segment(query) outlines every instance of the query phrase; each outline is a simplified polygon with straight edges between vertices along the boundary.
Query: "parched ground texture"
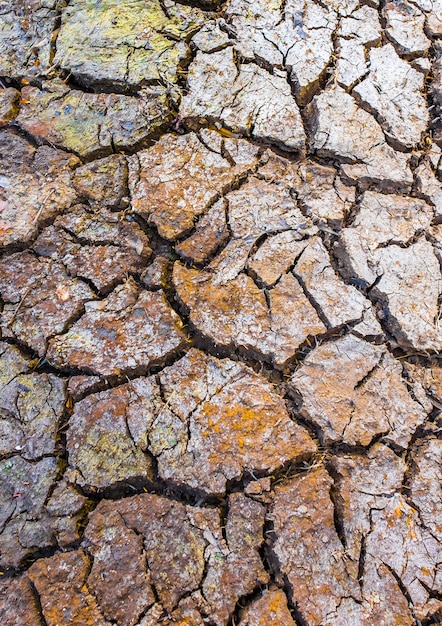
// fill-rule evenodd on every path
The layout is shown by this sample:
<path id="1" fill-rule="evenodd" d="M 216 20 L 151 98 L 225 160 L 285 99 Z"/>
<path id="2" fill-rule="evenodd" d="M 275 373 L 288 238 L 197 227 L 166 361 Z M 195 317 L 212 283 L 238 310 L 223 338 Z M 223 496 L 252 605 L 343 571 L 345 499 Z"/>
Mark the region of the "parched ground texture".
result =
<path id="1" fill-rule="evenodd" d="M 4 626 L 425 626 L 442 623 L 442 63 L 442 0 L 0 0 L 0 623 Z"/>

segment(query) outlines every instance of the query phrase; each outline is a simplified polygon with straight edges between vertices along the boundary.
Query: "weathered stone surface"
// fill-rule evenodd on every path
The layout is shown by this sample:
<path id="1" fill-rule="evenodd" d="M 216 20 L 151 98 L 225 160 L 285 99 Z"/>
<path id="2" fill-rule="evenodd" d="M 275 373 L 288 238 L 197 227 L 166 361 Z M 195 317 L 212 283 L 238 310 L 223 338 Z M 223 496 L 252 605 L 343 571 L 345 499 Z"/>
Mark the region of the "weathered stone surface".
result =
<path id="1" fill-rule="evenodd" d="M 171 354 L 177 351 L 187 343 L 181 330 L 182 322 L 175 312 L 168 305 L 162 292 L 154 292 L 138 291 L 133 280 L 130 280 L 116 288 L 105 300 L 87 303 L 85 314 L 65 334 L 50 340 L 47 356 L 49 362 L 58 367 L 67 368 L 78 368 L 90 373 L 106 376 L 132 372 L 144 372 L 152 363 L 161 363 Z"/>
<path id="2" fill-rule="evenodd" d="M 315 451 L 315 446 L 305 430 L 291 421 L 284 403 L 269 383 L 246 367 L 229 360 L 211 358 L 193 349 L 188 355 L 159 375 L 159 386 L 152 378 L 136 380 L 115 389 L 91 395 L 76 404 L 67 436 L 70 466 L 75 471 L 70 477 L 79 484 L 102 488 L 140 478 L 145 480 L 152 477 L 152 463 L 148 451 L 157 458 L 159 477 L 174 483 L 216 495 L 225 491 L 227 481 L 240 479 L 245 471 L 269 473 L 290 460 L 301 460 Z"/>
<path id="3" fill-rule="evenodd" d="M 159 290 L 168 285 L 168 273 L 172 263 L 170 256 L 165 256 L 157 255 L 141 276 L 141 282 L 148 290 Z"/>
<path id="4" fill-rule="evenodd" d="M 5 130 L 0 136 L 0 246 L 8 246 L 28 242 L 34 238 L 42 224 L 52 219 L 76 202 L 78 196 L 71 184 L 72 167 L 78 163 L 78 159 L 54 149 L 45 146 L 36 150 L 30 143 Z"/>
<path id="5" fill-rule="evenodd" d="M 242 273 L 224 284 L 219 284 L 215 276 L 208 271 L 200 271 L 186 268 L 178 263 L 174 263 L 173 280 L 180 302 L 188 309 L 191 322 L 202 333 L 216 343 L 227 347 L 240 346 L 253 354 L 264 355 L 280 366 L 293 356 L 308 336 L 324 332 L 325 328 L 297 281 L 292 274 L 285 275 L 273 290 L 269 291 L 269 305 L 263 291 L 258 288 L 250 277 Z"/>
<path id="6" fill-rule="evenodd" d="M 73 624 L 81 624 L 85 626 L 106 626 L 110 623 L 104 619 L 96 600 L 89 590 L 87 584 L 88 575 L 90 568 L 90 560 L 82 550 L 55 555 L 49 558 L 39 560 L 31 566 L 28 572 L 29 577 L 36 589 L 40 600 L 42 613 L 48 626 L 67 626 Z"/>
<path id="7" fill-rule="evenodd" d="M 428 392 L 429 396 L 437 401 L 442 401 L 442 369 L 440 366 L 422 367 L 413 365 L 409 363 L 405 363 L 405 369 L 411 381 L 420 385 Z"/>
<path id="8" fill-rule="evenodd" d="M 0 33 L 0 75 L 15 78 L 39 76 L 47 72 L 51 63 L 51 44 L 57 16 L 55 0 L 35 0 L 27 3 L 19 1 L 11 2 L 3 1 L 0 6 L 0 11 L 2 26 Z"/>
<path id="9" fill-rule="evenodd" d="M 83 395 L 87 394 L 89 391 L 93 391 L 95 387 L 99 384 L 101 380 L 99 376 L 77 375 L 69 378 L 67 387 L 70 397 L 75 401 L 82 399 Z"/>
<path id="10" fill-rule="evenodd" d="M 288 230 L 268 237 L 248 261 L 248 268 L 263 282 L 265 286 L 273 286 L 294 264 L 308 244 L 308 240 L 300 239 L 300 232 Z"/>
<path id="11" fill-rule="evenodd" d="M 204 25 L 192 38 L 192 42 L 196 47 L 199 50 L 206 53 L 210 53 L 218 51 L 228 45 L 231 45 L 227 32 L 225 30 L 221 30 L 221 26 L 226 27 L 223 20 L 218 20 L 214 21 L 207 21 Z"/>
<path id="12" fill-rule="evenodd" d="M 377 281 L 371 293 L 383 306 L 382 316 L 399 345 L 418 350 L 438 349 L 441 344 L 438 299 L 442 286 L 439 262 L 436 255 L 440 254 L 439 227 L 435 226 L 431 231 L 436 245 L 435 249 L 424 237 L 417 237 L 423 229 L 429 229 L 433 214 L 430 206 L 420 200 L 391 195 L 383 195 L 367 192 L 362 200 L 360 210 L 350 228 L 343 229 L 337 249 L 344 272 L 350 277 L 370 285 Z"/>
<path id="13" fill-rule="evenodd" d="M 416 4 L 422 9 L 426 12 L 426 27 L 429 34 L 433 36 L 440 36 L 442 33 L 442 0 L 417 0 Z"/>
<path id="14" fill-rule="evenodd" d="M 379 125 L 371 115 L 359 107 L 351 96 L 339 87 L 333 87 L 314 97 L 306 111 L 312 125 L 313 131 L 311 146 L 319 155 L 328 158 L 337 158 L 343 161 L 342 170 L 347 177 L 364 185 L 376 185 L 382 190 L 393 190 L 408 191 L 412 183 L 412 176 L 408 166 L 408 156 L 394 150 L 386 144 L 384 135 Z"/>
<path id="15" fill-rule="evenodd" d="M 93 1 L 74 0 L 64 9 L 54 62 L 69 72 L 85 86 L 116 87 L 120 89 L 137 88 L 159 81 L 176 83 L 180 67 L 190 53 L 186 42 L 191 34 L 200 28 L 208 16 L 198 9 L 170 2 L 163 4 L 157 0 L 123 0 L 106 0 L 97 6 Z"/>
<path id="16" fill-rule="evenodd" d="M 92 211 L 86 206 L 78 205 L 73 211 L 56 219 L 54 225 L 44 230 L 33 245 L 33 250 L 40 255 L 62 263 L 71 276 L 90 280 L 99 291 L 109 290 L 129 275 L 140 273 L 151 254 L 148 238 L 136 222 L 129 221 L 125 215 L 113 212 L 106 209 Z"/>
<path id="17" fill-rule="evenodd" d="M 420 93 L 424 83 L 424 76 L 399 57 L 390 43 L 380 48 L 374 48 L 370 50 L 370 72 L 367 78 L 356 86 L 353 90 L 365 105 L 371 109 L 379 121 L 386 135 L 393 143 L 405 148 L 411 148 L 420 142 L 422 134 L 425 130 L 429 120 L 429 116 L 424 98 Z"/>
<path id="18" fill-rule="evenodd" d="M 193 133 L 183 136 L 165 135 L 151 148 L 129 158 L 131 200 L 134 211 L 157 227 L 160 235 L 168 239 L 174 239 L 184 234 L 193 227 L 195 219 L 205 211 L 220 195 L 257 165 L 257 148 L 246 153 L 240 151 L 235 167 L 221 154 L 222 136 L 215 132 L 208 132 L 205 138 L 213 143 L 208 147 Z M 242 140 L 235 142 L 231 140 L 233 144 L 241 143 L 246 144 Z"/>
<path id="19" fill-rule="evenodd" d="M 103 93 L 95 94 L 70 89 L 60 81 L 44 82 L 42 88 L 26 87 L 22 90 L 23 105 L 17 118 L 17 122 L 25 131 L 58 147 L 74 152 L 82 157 L 95 158 L 109 154 L 116 150 L 122 151 L 141 147 L 172 119 L 166 94 L 156 95 L 145 89 L 138 98 L 124 95 Z"/>
<path id="20" fill-rule="evenodd" d="M 393 443 L 401 448 L 406 448 L 415 430 L 427 418 L 423 407 L 412 399 L 401 376 L 402 366 L 386 352 L 384 347 L 367 343 L 352 335 L 348 335 L 332 343 L 327 343 L 316 348 L 307 356 L 302 365 L 290 379 L 290 387 L 295 394 L 299 394 L 301 402 L 300 413 L 307 420 L 319 427 L 321 440 L 326 444 L 342 441 L 351 445 L 369 445 L 374 437 L 382 435 L 384 441 Z"/>
<path id="21" fill-rule="evenodd" d="M 2 333 L 6 336 L 12 336 L 33 349 L 41 356 L 45 354 L 48 339 L 57 334 L 64 332 L 72 320 L 82 313 L 86 302 L 94 299 L 95 295 L 87 285 L 80 280 L 70 278 L 62 265 L 47 259 L 40 259 L 28 252 L 20 252 L 9 256 L 7 262 L 3 262 L 0 268 L 0 291 L 4 304 L 1 320 Z"/>
<path id="22" fill-rule="evenodd" d="M 0 0 L 0 394 L 0 622 L 20 626 L 218 626 L 280 624 L 312 626 L 412 626 L 439 622 L 442 614 L 441 375 L 442 223 L 442 0 L 69 0 Z"/>
<path id="23" fill-rule="evenodd" d="M 112 155 L 80 167 L 76 169 L 73 179 L 73 183 L 78 192 L 98 204 L 114 207 L 120 207 L 124 202 L 127 203 L 128 187 L 128 169 L 126 159 L 121 155 Z"/>
<path id="24" fill-rule="evenodd" d="M 223 554 L 221 547 L 217 549 L 218 542 L 222 541 L 219 513 L 216 509 L 195 508 L 157 496 L 149 494 L 143 494 L 117 503 L 102 501 L 95 514 L 100 513 L 106 518 L 113 509 L 117 511 L 127 529 L 131 529 L 143 538 L 143 546 L 149 569 L 151 582 L 155 589 L 160 602 L 167 611 L 172 611 L 182 597 L 199 588 L 203 578 L 205 562 L 205 553 L 213 536 L 215 552 Z"/>
<path id="25" fill-rule="evenodd" d="M 142 414 L 148 429 L 158 411 L 156 404 L 161 403 L 157 386 L 148 379 L 139 379 L 113 389 L 90 395 L 76 404 L 70 420 L 70 426 L 67 435 L 67 446 L 71 471 L 71 479 L 82 486 L 104 489 L 123 482 L 130 482 L 136 479 L 149 480 L 153 475 L 152 460 L 132 438 L 129 425 L 132 420 L 139 421 Z"/>
<path id="26" fill-rule="evenodd" d="M 20 96 L 20 92 L 13 88 L 0 88 L 0 127 L 1 127 L 7 124 L 15 117 L 18 112 L 18 107 Z"/>
<path id="27" fill-rule="evenodd" d="M 166 370 L 159 377 L 165 402 L 149 435 L 151 452 L 157 456 L 159 473 L 162 478 L 215 494 L 224 492 L 227 481 L 240 479 L 245 471 L 268 473 L 273 471 L 289 460 L 300 460 L 315 451 L 315 446 L 305 430 L 291 421 L 284 403 L 265 380 L 241 364 L 228 360 L 218 360 L 193 350 L 188 355 Z"/>
<path id="28" fill-rule="evenodd" d="M 419 512 L 420 518 L 425 526 L 438 541 L 441 542 L 442 532 L 441 518 L 442 504 L 442 499 L 439 480 L 442 462 L 442 442 L 438 439 L 434 437 L 429 437 L 425 439 L 417 441 L 414 447 L 412 458 L 414 471 L 411 476 L 409 484 L 410 494 L 410 502 Z"/>
<path id="29" fill-rule="evenodd" d="M 350 210 L 355 200 L 355 188 L 347 186 L 338 177 L 336 169 L 328 166 L 321 165 L 312 160 L 293 161 L 267 150 L 262 158 L 263 165 L 259 169 L 256 175 L 271 185 L 266 189 L 272 190 L 272 195 L 280 197 L 280 204 L 284 199 L 284 204 L 290 203 L 301 207 L 303 214 L 323 224 L 325 219 L 332 225 L 339 225 Z M 318 231 L 311 229 L 310 220 L 304 220 L 305 227 L 299 225 L 300 233 L 313 234 Z M 263 204 L 259 194 L 255 194 L 254 202 Z"/>
<path id="30" fill-rule="evenodd" d="M 272 74 L 253 64 L 246 64 L 236 67 L 233 48 L 228 48 L 208 55 L 198 51 L 195 61 L 190 66 L 188 78 L 188 93 L 183 98 L 180 108 L 180 115 L 190 124 L 197 122 L 204 118 L 218 121 L 235 131 L 275 144 L 292 151 L 300 150 L 305 142 L 305 135 L 299 110 L 292 96 L 285 73 L 275 70 Z"/>
<path id="31" fill-rule="evenodd" d="M 296 626 L 287 606 L 287 599 L 283 591 L 274 587 L 264 592 L 263 596 L 253 601 L 249 607 L 242 611 L 239 626 L 267 626 L 271 624 L 278 624 L 281 626 Z"/>
<path id="32" fill-rule="evenodd" d="M 382 250 L 386 245 L 393 244 L 406 245 L 421 231 L 429 228 L 434 215 L 430 206 L 421 200 L 392 194 L 387 195 L 366 191 L 360 202 L 359 209 L 351 226 L 343 229 L 338 236 L 340 240 L 337 249 L 342 262 L 342 269 L 349 277 L 362 280 L 370 285 L 389 268 L 379 267 Z"/>
<path id="33" fill-rule="evenodd" d="M 431 41 L 427 37 L 424 30 L 425 20 L 425 14 L 413 3 L 407 2 L 403 0 L 386 2 L 382 10 L 383 17 L 386 19 L 386 31 L 389 37 L 394 43 L 400 53 L 408 55 L 422 55 L 426 53 L 431 45 Z"/>
<path id="34" fill-rule="evenodd" d="M 58 546 L 63 549 L 70 548 L 81 539 L 81 523 L 91 507 L 90 501 L 64 480 L 60 480 L 56 485 L 46 505 L 46 511 L 51 517 L 51 525 L 55 533 Z"/>

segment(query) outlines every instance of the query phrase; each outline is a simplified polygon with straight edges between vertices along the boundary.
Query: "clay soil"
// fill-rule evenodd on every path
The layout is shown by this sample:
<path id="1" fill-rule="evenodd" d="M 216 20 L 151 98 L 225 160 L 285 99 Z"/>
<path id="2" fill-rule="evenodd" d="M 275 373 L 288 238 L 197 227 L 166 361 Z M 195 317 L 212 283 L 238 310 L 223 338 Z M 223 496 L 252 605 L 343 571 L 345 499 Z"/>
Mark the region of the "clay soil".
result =
<path id="1" fill-rule="evenodd" d="M 15 626 L 429 626 L 442 620 L 442 0 L 0 0 L 0 624 Z"/>

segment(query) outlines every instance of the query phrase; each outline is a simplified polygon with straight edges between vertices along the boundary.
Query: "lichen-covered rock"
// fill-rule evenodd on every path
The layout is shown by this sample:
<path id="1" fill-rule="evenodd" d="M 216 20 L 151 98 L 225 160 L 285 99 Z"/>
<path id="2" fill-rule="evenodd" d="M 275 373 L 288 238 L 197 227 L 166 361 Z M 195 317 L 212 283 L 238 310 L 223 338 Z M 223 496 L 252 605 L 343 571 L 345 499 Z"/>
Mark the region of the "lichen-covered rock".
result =
<path id="1" fill-rule="evenodd" d="M 17 123 L 27 132 L 56 146 L 73 152 L 89 159 L 104 156 L 117 150 L 122 151 L 141 147 L 172 119 L 172 115 L 166 94 L 156 94 L 146 89 L 137 98 L 125 95 L 101 93 L 97 94 L 70 89 L 60 81 L 43 82 L 41 89 L 31 86 L 23 88 L 22 95 L 23 105 L 17 118 Z"/>
<path id="2" fill-rule="evenodd" d="M 291 421 L 284 403 L 269 383 L 246 367 L 229 360 L 219 360 L 192 350 L 188 355 L 166 370 L 159 377 L 165 401 L 149 435 L 151 452 L 157 456 L 159 473 L 162 478 L 214 494 L 224 493 L 227 481 L 237 480 L 248 470 L 252 472 L 270 473 L 290 460 L 300 460 L 314 452 L 315 446 L 305 430 Z"/>
<path id="3" fill-rule="evenodd" d="M 76 490 L 75 487 L 69 484 L 63 479 L 57 483 L 48 500 L 45 507 L 47 512 L 51 518 L 50 522 L 56 536 L 58 546 L 63 549 L 70 548 L 80 540 L 82 532 L 82 523 L 87 513 L 91 507 L 91 502 L 83 495 Z"/>
<path id="4" fill-rule="evenodd" d="M 71 183 L 73 166 L 78 165 L 78 158 L 43 145 L 37 151 L 31 144 L 20 137 L 5 130 L 0 137 L 0 246 L 10 246 L 30 242 L 36 235 L 40 227 L 74 204 L 78 196 Z"/>
<path id="5" fill-rule="evenodd" d="M 1 127 L 7 124 L 15 117 L 18 112 L 20 95 L 19 91 L 13 88 L 0 88 L 0 127 Z"/>
<path id="6" fill-rule="evenodd" d="M 27 576 L 16 578 L 7 578 L 0 582 L 0 620 L 5 624 L 12 626 L 24 626 L 25 624 L 31 626 L 40 626 L 41 622 L 38 604 L 33 592 L 31 584 Z"/>
<path id="7" fill-rule="evenodd" d="M 46 257 L 62 263 L 71 276 L 86 279 L 102 292 L 108 290 L 132 274 L 140 274 L 151 253 L 147 236 L 136 222 L 129 221 L 125 215 L 105 209 L 92 211 L 87 207 L 78 205 L 73 211 L 56 219 L 53 225 L 43 231 L 33 245 L 33 250 L 42 257 Z"/>
<path id="8" fill-rule="evenodd" d="M 8 257 L 0 266 L 0 291 L 4 306 L 1 316 L 1 326 L 4 336 L 14 337 L 37 352 L 42 357 L 45 353 L 49 338 L 65 331 L 71 322 L 83 312 L 86 302 L 94 300 L 95 296 L 89 287 L 81 281 L 69 277 L 64 266 L 49 259 L 37 258 L 29 252 L 19 252 Z"/>
<path id="9" fill-rule="evenodd" d="M 37 460 L 46 455 L 54 454 L 56 449 L 57 431 L 65 409 L 65 385 L 63 381 L 52 374 L 18 373 L 8 376 L 9 380 L 3 385 L 0 391 L 0 456 L 4 457 L 14 454 L 20 454 L 25 460 Z M 6 353 L 14 348 L 7 346 L 0 359 L 1 376 L 4 381 L 10 359 Z"/>
<path id="10" fill-rule="evenodd" d="M 370 50 L 370 72 L 366 78 L 354 88 L 352 93 L 356 94 L 365 105 L 369 107 L 380 123 L 386 135 L 394 143 L 403 148 L 411 148 L 420 142 L 422 134 L 426 129 L 429 118 L 425 100 L 421 92 L 424 82 L 424 76 L 399 57 L 390 43 L 380 48 L 374 48 Z"/>
<path id="11" fill-rule="evenodd" d="M 105 376 L 118 375 L 133 372 L 143 373 L 150 365 L 162 363 L 170 355 L 175 353 L 187 344 L 182 331 L 182 323 L 179 317 L 167 303 L 163 293 L 159 291 L 155 292 L 139 291 L 132 279 L 119 286 L 105 299 L 101 301 L 90 302 L 85 306 L 86 312 L 66 333 L 50 340 L 47 355 L 48 361 L 58 367 L 67 368 L 78 368 L 86 372 Z"/>
<path id="12" fill-rule="evenodd" d="M 195 61 L 190 66 L 188 78 L 188 92 L 183 98 L 180 108 L 180 116 L 191 125 L 200 122 L 201 118 L 207 118 L 220 122 L 233 130 L 279 146 L 291 151 L 299 151 L 306 141 L 301 117 L 287 82 L 285 73 L 274 70 L 272 74 L 253 64 L 244 64 L 237 68 L 235 61 L 233 48 L 230 47 L 208 55 L 198 51 Z"/>
<path id="13" fill-rule="evenodd" d="M 69 72 L 85 86 L 111 87 L 121 89 L 139 88 L 157 81 L 177 83 L 180 68 L 190 54 L 187 43 L 190 36 L 201 27 L 209 16 L 199 9 L 168 1 L 163 3 L 158 0 L 105 0 L 97 6 L 93 0 L 74 0 L 63 10 L 61 27 L 57 40 L 57 50 L 54 62 Z"/>
<path id="14" fill-rule="evenodd" d="M 137 623 L 139 618 L 156 600 L 151 584 L 151 578 L 142 536 L 134 529 L 127 526 L 120 511 L 114 510 L 107 503 L 98 507 L 91 516 L 84 535 L 83 544 L 93 559 L 87 582 L 92 594 L 97 600 L 103 614 L 109 621 L 115 622 L 120 626 L 132 626 Z"/>
<path id="15" fill-rule="evenodd" d="M 376 185 L 381 191 L 409 191 L 413 180 L 408 164 L 409 157 L 405 154 L 393 150 L 386 142 L 381 128 L 372 115 L 360 108 L 352 97 L 339 87 L 332 87 L 314 97 L 306 112 L 313 128 L 311 147 L 321 156 L 328 158 L 336 158 L 343 161 L 342 170 L 349 179 L 364 185 Z"/>
<path id="16" fill-rule="evenodd" d="M 268 473 L 290 461 L 304 459 L 315 451 L 315 446 L 305 430 L 291 421 L 283 401 L 274 391 L 269 383 L 246 367 L 233 361 L 211 358 L 193 349 L 189 354 L 161 373 L 157 382 L 152 378 L 141 378 L 113 389 L 89 396 L 75 405 L 67 437 L 71 478 L 81 485 L 104 488 L 138 479 L 145 481 L 153 477 L 152 455 L 157 458 L 159 478 L 214 495 L 224 494 L 228 481 L 239 480 L 246 471 Z"/>
<path id="17" fill-rule="evenodd" d="M 174 239 L 185 234 L 192 228 L 196 219 L 218 199 L 219 195 L 243 177 L 257 165 L 258 149 L 240 150 L 248 146 L 243 140 L 230 142 L 238 149 L 237 161 L 234 152 L 232 156 L 235 166 L 222 154 L 222 136 L 215 132 L 207 132 L 204 143 L 193 133 L 182 136 L 165 135 L 151 148 L 129 158 L 131 201 L 134 211 L 156 226 L 161 236 L 167 239 Z M 208 148 L 205 141 L 210 142 Z"/>
<path id="18" fill-rule="evenodd" d="M 351 445 L 368 446 L 375 437 L 382 436 L 383 440 L 405 449 L 418 426 L 426 419 L 426 413 L 422 406 L 412 399 L 401 376 L 402 366 L 390 356 L 383 346 L 371 345 L 352 335 L 348 335 L 331 343 L 327 343 L 316 348 L 307 356 L 302 365 L 291 378 L 289 384 L 292 392 L 300 397 L 300 412 L 303 417 L 320 428 L 321 438 L 327 444 L 342 441 Z"/>

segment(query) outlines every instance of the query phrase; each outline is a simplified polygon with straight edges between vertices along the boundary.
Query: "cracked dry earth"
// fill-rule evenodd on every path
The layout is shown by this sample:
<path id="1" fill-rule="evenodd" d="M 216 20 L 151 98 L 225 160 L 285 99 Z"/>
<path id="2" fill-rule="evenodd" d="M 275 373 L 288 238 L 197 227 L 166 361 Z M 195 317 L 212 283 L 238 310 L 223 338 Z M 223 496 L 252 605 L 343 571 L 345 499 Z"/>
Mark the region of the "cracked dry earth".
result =
<path id="1" fill-rule="evenodd" d="M 425 626 L 442 623 L 442 231 L 442 0 L 182 0 L 0 0 L 0 329 L 0 623 L 5 626 L 343 626 Z"/>

